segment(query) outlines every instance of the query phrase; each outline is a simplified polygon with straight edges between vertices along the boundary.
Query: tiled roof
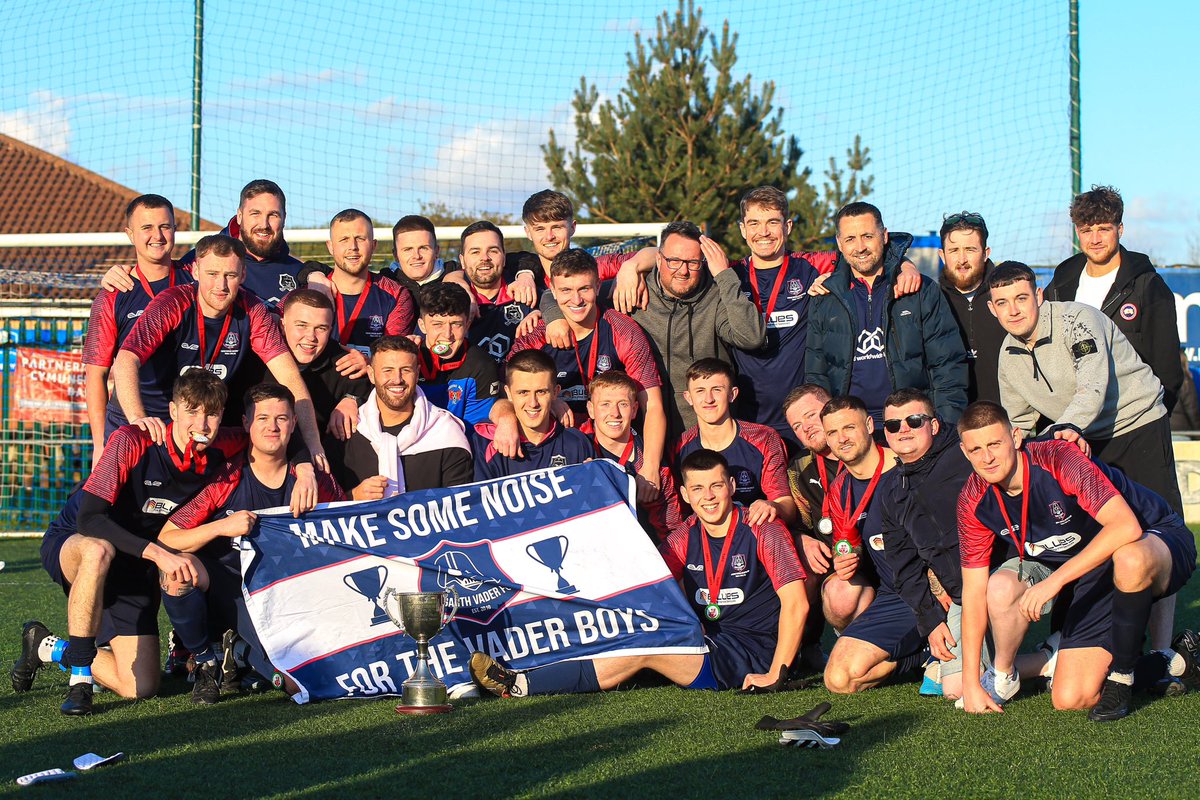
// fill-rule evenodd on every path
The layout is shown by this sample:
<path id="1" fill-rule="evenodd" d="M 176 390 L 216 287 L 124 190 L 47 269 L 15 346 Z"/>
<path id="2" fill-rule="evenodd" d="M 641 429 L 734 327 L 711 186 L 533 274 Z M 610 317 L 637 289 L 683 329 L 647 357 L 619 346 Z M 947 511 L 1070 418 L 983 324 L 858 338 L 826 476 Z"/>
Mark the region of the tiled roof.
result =
<path id="1" fill-rule="evenodd" d="M 0 234 L 122 231 L 125 204 L 141 193 L 16 139 L 0 134 Z M 0 297 L 39 297 L 59 299 L 90 299 L 98 289 L 100 275 L 113 263 L 128 263 L 134 254 L 129 246 L 114 247 L 0 248 Z M 190 228 L 191 214 L 176 208 L 176 220 L 181 231 Z M 204 230 L 219 230 L 221 226 L 202 219 L 199 227 Z M 189 248 L 180 245 L 177 256 Z"/>

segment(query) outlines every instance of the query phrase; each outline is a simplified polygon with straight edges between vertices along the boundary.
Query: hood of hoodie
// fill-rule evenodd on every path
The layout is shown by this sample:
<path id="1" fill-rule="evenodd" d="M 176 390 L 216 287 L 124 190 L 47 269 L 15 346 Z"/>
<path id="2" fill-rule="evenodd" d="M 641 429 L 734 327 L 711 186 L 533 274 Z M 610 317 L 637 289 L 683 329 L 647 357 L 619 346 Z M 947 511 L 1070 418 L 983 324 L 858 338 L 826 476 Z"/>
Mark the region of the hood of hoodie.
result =
<path id="1" fill-rule="evenodd" d="M 908 464 L 901 463 L 898 467 L 900 474 L 905 482 L 914 477 L 923 475 L 929 472 L 946 451 L 959 446 L 959 436 L 954 426 L 944 424 L 939 421 L 940 431 L 935 435 L 929 451 L 922 457 L 916 461 Z"/>
<path id="2" fill-rule="evenodd" d="M 1113 288 L 1119 291 L 1143 274 L 1157 271 L 1146 254 L 1126 250 L 1125 246 L 1119 246 L 1121 262 L 1114 279 Z M 1065 290 L 1069 287 L 1072 291 L 1072 297 L 1077 291 L 1080 277 L 1087 264 L 1086 254 L 1078 253 L 1062 262 L 1056 270 L 1056 276 L 1061 275 L 1061 281 L 1054 281 Z M 1058 297 L 1050 299 L 1063 299 Z"/>

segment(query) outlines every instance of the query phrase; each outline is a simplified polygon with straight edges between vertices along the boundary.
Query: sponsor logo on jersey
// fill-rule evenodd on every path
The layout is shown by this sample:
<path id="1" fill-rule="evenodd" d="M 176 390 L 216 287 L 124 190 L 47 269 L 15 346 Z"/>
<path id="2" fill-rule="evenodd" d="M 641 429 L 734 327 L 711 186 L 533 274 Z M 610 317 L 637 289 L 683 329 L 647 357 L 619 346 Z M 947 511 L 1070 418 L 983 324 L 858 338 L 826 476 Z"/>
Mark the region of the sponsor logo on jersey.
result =
<path id="1" fill-rule="evenodd" d="M 138 318 L 143 315 L 145 309 L 140 309 L 133 312 L 128 313 L 126 316 L 127 319 L 134 319 Z"/>
<path id="2" fill-rule="evenodd" d="M 1120 316 L 1127 321 L 1132 321 L 1137 318 L 1139 311 L 1137 306 L 1132 303 L 1126 303 L 1120 307 Z"/>
<path id="3" fill-rule="evenodd" d="M 1070 551 L 1082 541 L 1082 537 L 1078 533 L 1070 532 L 1063 534 L 1059 534 L 1049 537 L 1038 542 L 1027 542 L 1025 546 L 1027 554 L 1031 556 L 1036 556 L 1047 550 L 1060 553 Z"/>
<path id="4" fill-rule="evenodd" d="M 227 379 L 228 371 L 226 366 L 222 364 L 210 364 L 203 367 L 199 365 L 189 365 L 182 367 L 179 374 L 181 375 L 190 370 L 195 369 L 206 369 L 211 372 L 223 381 Z"/>
<path id="5" fill-rule="evenodd" d="M 566 401 L 577 401 L 582 402 L 587 400 L 585 387 L 579 385 L 567 388 L 561 392 L 561 398 Z"/>
<path id="6" fill-rule="evenodd" d="M 766 327 L 769 329 L 777 329 L 794 327 L 799 321 L 799 315 L 795 310 L 774 311 L 766 321 Z"/>
<path id="7" fill-rule="evenodd" d="M 142 513 L 167 516 L 177 508 L 178 504 L 168 499 L 151 497 L 147 499 L 142 508 Z"/>
<path id="8" fill-rule="evenodd" d="M 550 458 L 550 465 L 553 467 L 562 467 L 566 465 L 566 457 L 560 454 L 556 454 Z"/>
<path id="9" fill-rule="evenodd" d="M 502 334 L 498 334 L 494 336 L 485 338 L 480 341 L 478 346 L 483 349 L 497 362 L 503 362 L 511 347 L 511 341 L 509 337 Z"/>
<path id="10" fill-rule="evenodd" d="M 715 603 L 720 606 L 739 605 L 744 601 L 745 595 L 742 589 L 733 587 L 728 588 L 722 588 Z M 697 590 L 695 596 L 697 604 L 702 605 L 708 605 L 710 595 L 707 588 L 702 587 Z"/>
<path id="11" fill-rule="evenodd" d="M 606 372 L 612 368 L 612 362 L 610 357 L 606 355 L 599 355 L 597 359 L 597 372 Z"/>
<path id="12" fill-rule="evenodd" d="M 884 357 L 885 341 L 882 329 L 878 327 L 869 331 L 865 330 L 860 332 L 857 339 L 856 360 L 872 360 Z"/>
<path id="13" fill-rule="evenodd" d="M 689 563 L 685 566 L 688 570 L 698 572 L 704 572 L 705 568 L 702 564 L 693 564 Z"/>
<path id="14" fill-rule="evenodd" d="M 145 486 L 158 487 L 163 486 L 161 481 L 148 480 L 144 480 L 143 482 Z"/>
<path id="15" fill-rule="evenodd" d="M 198 350 L 200 346 L 196 343 L 184 342 L 179 346 L 185 350 Z"/>

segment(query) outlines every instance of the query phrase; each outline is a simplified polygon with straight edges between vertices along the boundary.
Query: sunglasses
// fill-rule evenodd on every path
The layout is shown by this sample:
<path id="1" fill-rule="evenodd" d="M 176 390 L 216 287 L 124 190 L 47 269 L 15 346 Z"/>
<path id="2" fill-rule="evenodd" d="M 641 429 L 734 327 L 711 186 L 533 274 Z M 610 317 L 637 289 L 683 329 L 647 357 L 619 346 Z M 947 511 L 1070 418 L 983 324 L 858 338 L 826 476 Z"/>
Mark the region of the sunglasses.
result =
<path id="1" fill-rule="evenodd" d="M 902 423 L 905 423 L 910 429 L 915 430 L 924 426 L 926 422 L 932 419 L 931 415 L 923 414 L 914 414 L 900 419 L 888 419 L 884 420 L 883 425 L 886 431 L 890 433 L 898 433 L 901 429 Z"/>

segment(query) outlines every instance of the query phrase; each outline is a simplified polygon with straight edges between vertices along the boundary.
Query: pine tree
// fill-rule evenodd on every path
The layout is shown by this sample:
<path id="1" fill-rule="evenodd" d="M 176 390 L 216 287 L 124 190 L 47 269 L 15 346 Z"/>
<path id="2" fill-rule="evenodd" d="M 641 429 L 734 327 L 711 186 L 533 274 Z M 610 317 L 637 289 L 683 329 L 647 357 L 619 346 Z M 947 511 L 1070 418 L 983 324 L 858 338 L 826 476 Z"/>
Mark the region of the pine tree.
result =
<path id="1" fill-rule="evenodd" d="M 801 167 L 802 150 L 795 137 L 784 134 L 781 109 L 773 107 L 775 84 L 766 80 L 755 93 L 750 76 L 734 80 L 737 36 L 726 21 L 719 39 L 705 28 L 692 0 L 681 0 L 674 15 L 666 11 L 656 19 L 656 35 L 646 43 L 636 33 L 633 52 L 627 54 L 628 79 L 615 101 L 601 99 L 596 86 L 583 77 L 573 99 L 577 140 L 569 154 L 552 129 L 543 153 L 554 187 L 571 197 L 584 220 L 599 222 L 688 219 L 708 225 L 709 233 L 733 255 L 746 249 L 737 229 L 739 196 L 758 185 L 775 185 L 788 193 L 796 223 L 792 241 L 802 248 L 812 248 L 831 233 L 831 216 L 842 203 L 869 195 L 873 179 L 860 176 L 871 159 L 857 137 L 843 170 L 831 159 L 825 189 L 820 195 L 810 182 L 811 170 Z"/>

